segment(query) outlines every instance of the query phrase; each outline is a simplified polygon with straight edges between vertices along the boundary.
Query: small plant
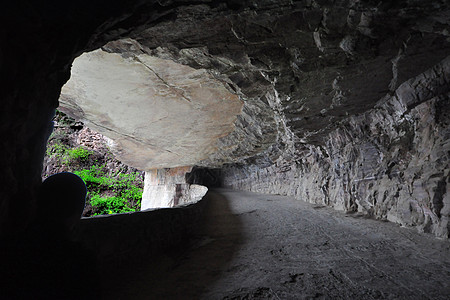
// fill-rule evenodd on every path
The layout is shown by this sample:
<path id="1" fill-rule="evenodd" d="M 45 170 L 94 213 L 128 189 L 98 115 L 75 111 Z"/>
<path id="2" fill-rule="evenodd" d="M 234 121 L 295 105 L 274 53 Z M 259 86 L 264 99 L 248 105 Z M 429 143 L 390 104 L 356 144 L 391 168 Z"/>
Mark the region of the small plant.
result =
<path id="1" fill-rule="evenodd" d="M 89 169 L 85 169 L 80 171 L 74 171 L 74 173 L 81 177 L 85 182 L 88 189 L 88 200 L 92 208 L 92 215 L 100 215 L 118 213 L 123 213 L 137 211 L 140 209 L 142 194 L 143 190 L 142 183 L 139 173 L 131 174 L 123 174 L 119 173 L 115 174 L 106 174 L 106 166 L 93 166 Z M 108 195 L 112 190 L 115 195 Z"/>
<path id="2" fill-rule="evenodd" d="M 111 214 L 118 213 L 123 213 L 137 211 L 129 206 L 126 198 L 116 196 L 108 197 L 102 197 L 97 194 L 94 195 L 92 195 L 90 202 L 93 207 L 98 211 L 93 215 Z"/>
<path id="3" fill-rule="evenodd" d="M 90 150 L 88 150 L 82 147 L 77 147 L 79 148 L 69 149 L 66 152 L 66 153 L 68 157 L 72 160 L 87 160 L 89 156 L 94 152 Z"/>
<path id="4" fill-rule="evenodd" d="M 59 157 L 63 157 L 66 151 L 67 151 L 67 147 L 64 146 L 64 145 L 57 143 L 47 147 L 46 154 L 51 157 L 55 156 Z"/>
<path id="5" fill-rule="evenodd" d="M 75 120 L 57 109 L 55 112 L 55 115 L 53 120 L 57 122 L 60 125 L 65 126 L 69 126 L 75 123 Z"/>
<path id="6" fill-rule="evenodd" d="M 93 151 L 80 147 L 75 148 L 71 149 L 64 145 L 59 143 L 54 143 L 47 148 L 46 152 L 49 157 L 55 157 L 59 160 L 61 164 L 66 165 L 70 165 L 82 161 L 86 161 L 89 157 L 89 156 L 93 154 Z"/>
<path id="7" fill-rule="evenodd" d="M 88 191 L 85 216 L 131 212 L 140 210 L 143 187 L 142 175 L 138 172 L 134 174 L 123 174 L 120 170 L 129 169 L 116 161 L 109 148 L 102 141 L 98 141 L 99 147 L 94 150 L 90 150 L 78 143 L 79 131 L 83 128 L 83 124 L 67 116 L 60 111 L 56 111 L 54 119 L 55 127 L 49 139 L 46 152 L 44 174 L 49 175 L 67 171 L 75 173 L 85 181 Z M 79 145 L 72 149 L 71 145 Z"/>

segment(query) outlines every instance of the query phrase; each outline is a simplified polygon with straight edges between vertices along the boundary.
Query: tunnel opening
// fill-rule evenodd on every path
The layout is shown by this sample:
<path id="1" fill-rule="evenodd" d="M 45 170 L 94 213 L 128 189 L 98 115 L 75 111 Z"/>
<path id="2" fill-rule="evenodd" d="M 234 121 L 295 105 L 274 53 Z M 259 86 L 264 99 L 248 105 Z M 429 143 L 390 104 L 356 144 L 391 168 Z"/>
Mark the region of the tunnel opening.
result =
<path id="1" fill-rule="evenodd" d="M 185 177 L 187 183 L 192 184 L 197 184 L 206 186 L 208 188 L 217 188 L 222 187 L 222 168 L 209 168 L 198 166 L 194 166 L 190 172 L 186 173 Z"/>
<path id="2" fill-rule="evenodd" d="M 164 53 L 152 50 L 132 39 L 128 38 L 109 42 L 100 48 L 90 52 L 85 52 L 74 60 L 69 81 L 63 86 L 59 100 L 61 109 L 76 120 L 80 121 L 93 132 L 98 133 L 107 142 L 108 154 L 112 154 L 121 163 L 143 171 L 144 183 L 142 189 L 141 210 L 173 207 L 198 201 L 205 195 L 207 188 L 198 182 L 187 181 L 186 176 L 198 162 L 207 166 L 213 164 L 217 156 L 227 156 L 220 144 L 220 139 L 231 134 L 235 128 L 235 123 L 243 108 L 243 102 L 228 84 L 208 70 L 200 68 L 194 68 L 180 62 Z M 208 185 L 215 184 L 208 173 L 202 173 L 210 178 L 206 180 Z M 79 175 L 90 176 L 89 170 Z"/>
<path id="3" fill-rule="evenodd" d="M 85 182 L 88 192 L 86 200 L 86 206 L 81 217 L 92 217 L 96 216 L 138 212 L 142 210 L 160 208 L 173 208 L 181 205 L 198 201 L 203 197 L 208 189 L 221 186 L 221 168 L 186 167 L 155 169 L 148 172 L 141 171 L 125 164 L 116 158 L 109 146 L 114 142 L 107 137 L 87 127 L 83 122 L 75 120 L 63 112 L 65 108 L 59 107 L 55 112 L 53 120 L 53 131 L 48 140 L 46 152 L 43 163 L 42 178 L 43 180 L 52 175 L 63 172 L 71 172 L 79 176 Z M 148 185 L 146 192 L 152 194 L 146 197 L 147 202 L 141 205 L 146 172 L 149 178 L 156 176 L 152 181 L 150 189 L 162 189 L 162 192 L 148 191 Z"/>

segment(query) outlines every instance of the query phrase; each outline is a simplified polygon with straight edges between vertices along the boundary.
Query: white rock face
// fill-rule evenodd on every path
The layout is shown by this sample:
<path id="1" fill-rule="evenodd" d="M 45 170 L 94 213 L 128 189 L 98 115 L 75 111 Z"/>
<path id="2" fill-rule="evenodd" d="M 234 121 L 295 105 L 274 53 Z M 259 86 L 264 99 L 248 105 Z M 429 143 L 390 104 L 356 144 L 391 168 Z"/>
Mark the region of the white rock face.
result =
<path id="1" fill-rule="evenodd" d="M 181 202 L 184 203 L 196 202 L 201 200 L 206 193 L 207 193 L 208 189 L 206 186 L 195 184 L 191 184 L 183 197 Z"/>
<path id="2" fill-rule="evenodd" d="M 144 189 L 141 204 L 141 210 L 156 208 L 166 208 L 188 203 L 200 201 L 209 189 L 204 186 L 196 184 L 190 185 L 186 183 L 185 176 L 186 172 L 190 171 L 191 167 L 179 167 L 181 168 L 168 169 L 152 170 L 145 173 L 144 182 Z"/>
<path id="3" fill-rule="evenodd" d="M 173 207 L 173 200 L 175 196 L 176 192 L 172 185 L 155 185 L 145 184 L 141 204 L 141 210 L 156 208 L 166 208 Z"/>
<path id="4" fill-rule="evenodd" d="M 89 127 L 113 140 L 112 150 L 119 160 L 141 170 L 193 165 L 202 160 L 207 159 L 217 151 L 219 138 L 226 136 L 234 130 L 234 123 L 242 108 L 242 103 L 237 95 L 232 93 L 220 82 L 204 69 L 197 70 L 187 66 L 146 54 L 126 53 L 110 53 L 99 49 L 79 56 L 73 63 L 71 78 L 62 89 L 60 103 L 62 110 L 85 123 Z"/>

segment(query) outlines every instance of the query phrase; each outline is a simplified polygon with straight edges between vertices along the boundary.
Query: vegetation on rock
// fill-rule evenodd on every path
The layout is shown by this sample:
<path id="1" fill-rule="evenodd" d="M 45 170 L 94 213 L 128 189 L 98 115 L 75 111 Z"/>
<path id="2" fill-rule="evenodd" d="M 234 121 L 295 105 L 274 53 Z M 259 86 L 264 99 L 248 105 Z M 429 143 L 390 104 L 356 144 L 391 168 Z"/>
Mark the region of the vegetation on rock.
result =
<path id="1" fill-rule="evenodd" d="M 82 161 L 86 161 L 93 152 L 92 150 L 89 150 L 83 147 L 71 148 L 65 145 L 58 142 L 56 142 L 47 148 L 46 154 L 51 157 L 53 157 L 57 160 L 62 164 L 67 166 L 74 165 Z"/>
<path id="2" fill-rule="evenodd" d="M 142 194 L 142 179 L 137 171 L 135 174 L 123 174 L 119 173 L 108 176 L 108 169 L 105 165 L 99 166 L 95 165 L 88 169 L 84 169 L 80 171 L 74 171 L 74 173 L 82 178 L 85 182 L 88 189 L 88 197 L 92 210 L 91 215 L 97 215 L 132 212 L 141 210 L 140 209 Z"/>
<path id="3" fill-rule="evenodd" d="M 66 171 L 75 173 L 85 181 L 88 191 L 86 207 L 83 213 L 84 217 L 100 215 L 131 212 L 140 210 L 143 187 L 143 172 L 127 166 L 116 160 L 109 149 L 103 136 L 90 130 L 81 123 L 72 119 L 61 112 L 57 111 L 54 121 L 55 127 L 48 143 L 42 177 L 44 178 L 57 173 Z"/>

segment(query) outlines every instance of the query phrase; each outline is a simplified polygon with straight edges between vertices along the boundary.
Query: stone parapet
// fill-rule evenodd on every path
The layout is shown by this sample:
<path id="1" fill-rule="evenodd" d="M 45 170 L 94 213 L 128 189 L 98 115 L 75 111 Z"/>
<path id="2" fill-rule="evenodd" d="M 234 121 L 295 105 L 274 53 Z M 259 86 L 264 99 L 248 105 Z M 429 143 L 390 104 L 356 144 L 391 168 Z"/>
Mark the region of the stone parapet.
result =
<path id="1" fill-rule="evenodd" d="M 147 261 L 152 255 L 156 255 L 173 247 L 188 242 L 189 238 L 201 223 L 203 212 L 207 199 L 202 200 L 191 204 L 183 205 L 169 209 L 157 209 L 133 213 L 83 218 L 77 228 L 75 238 L 87 248 L 94 252 L 96 256 L 100 259 L 99 263 L 102 265 L 110 263 L 114 265 L 132 261 L 138 263 L 141 261 Z"/>

